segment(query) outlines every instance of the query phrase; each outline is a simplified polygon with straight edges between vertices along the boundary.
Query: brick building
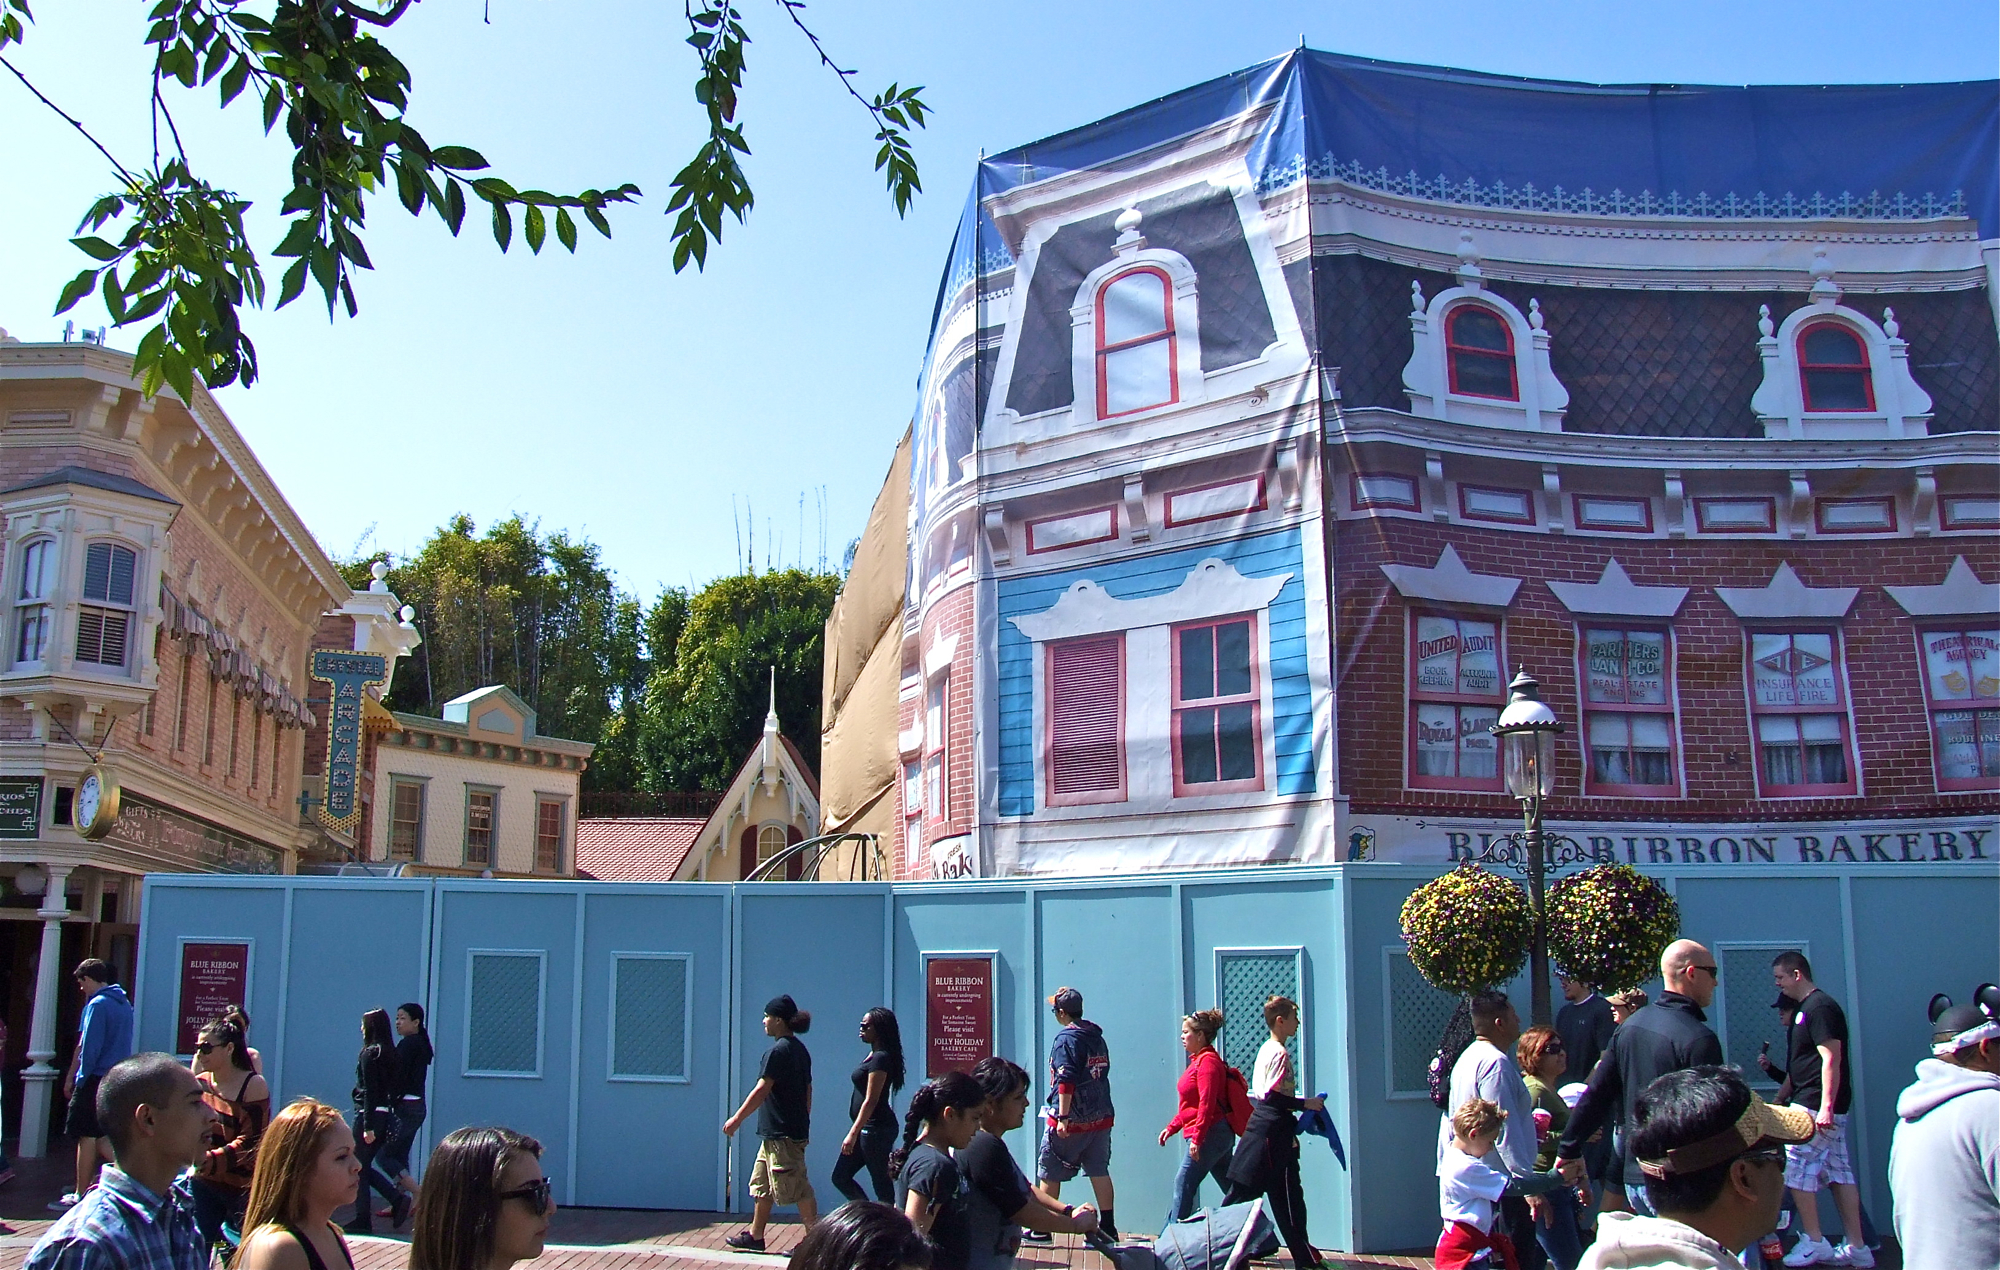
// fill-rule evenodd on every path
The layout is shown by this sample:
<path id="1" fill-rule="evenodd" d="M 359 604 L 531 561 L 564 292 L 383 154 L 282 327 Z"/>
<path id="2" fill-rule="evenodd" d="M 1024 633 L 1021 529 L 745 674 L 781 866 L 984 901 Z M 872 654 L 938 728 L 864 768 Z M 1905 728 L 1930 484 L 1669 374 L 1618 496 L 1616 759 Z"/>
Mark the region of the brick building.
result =
<path id="1" fill-rule="evenodd" d="M 1266 863 L 1467 858 L 1519 824 L 1488 733 L 1521 666 L 1566 723 L 1549 820 L 1582 857 L 1646 863 L 1993 862 L 2000 787 L 2000 209 L 1994 84 L 1782 89 L 1549 84 L 1300 52 L 984 161 L 948 264 L 900 490 L 884 488 L 830 631 L 824 769 L 830 828 L 865 825 L 891 837 L 902 876 L 1064 874 Z"/>

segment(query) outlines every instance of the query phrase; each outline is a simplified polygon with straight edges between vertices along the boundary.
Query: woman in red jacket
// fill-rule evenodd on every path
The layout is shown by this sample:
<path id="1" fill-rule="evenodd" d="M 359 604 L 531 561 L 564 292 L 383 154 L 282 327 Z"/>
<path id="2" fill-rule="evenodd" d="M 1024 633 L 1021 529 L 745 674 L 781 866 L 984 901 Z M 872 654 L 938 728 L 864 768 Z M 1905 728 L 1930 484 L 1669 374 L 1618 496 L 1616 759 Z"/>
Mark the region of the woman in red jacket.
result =
<path id="1" fill-rule="evenodd" d="M 1228 1186 L 1227 1174 L 1236 1140 L 1228 1121 L 1228 1069 L 1213 1045 L 1225 1019 L 1219 1010 L 1204 1010 L 1183 1019 L 1180 1036 L 1190 1058 L 1178 1082 L 1179 1106 L 1173 1119 L 1158 1137 L 1162 1146 L 1176 1133 L 1182 1133 L 1188 1147 L 1178 1170 L 1173 1201 L 1166 1219 L 1170 1223 L 1187 1218 L 1195 1211 L 1202 1177 L 1211 1176 L 1226 1194 Z"/>

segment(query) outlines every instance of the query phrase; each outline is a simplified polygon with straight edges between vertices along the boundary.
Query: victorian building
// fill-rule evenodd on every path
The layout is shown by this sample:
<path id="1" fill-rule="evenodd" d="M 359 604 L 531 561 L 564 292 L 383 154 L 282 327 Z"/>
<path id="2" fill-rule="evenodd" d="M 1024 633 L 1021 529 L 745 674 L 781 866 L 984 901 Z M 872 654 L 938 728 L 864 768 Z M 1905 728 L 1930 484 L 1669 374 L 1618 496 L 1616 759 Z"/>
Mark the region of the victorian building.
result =
<path id="1" fill-rule="evenodd" d="M 0 993 L 8 1023 L 7 1073 L 20 1072 L 20 1118 L 7 1108 L 25 1156 L 43 1150 L 59 1051 L 68 1049 L 79 1004 L 63 970 L 87 955 L 103 956 L 131 983 L 142 876 L 150 872 L 284 873 L 329 848 L 311 810 L 325 799 L 324 781 L 301 781 L 306 735 L 334 721 L 308 705 L 313 648 L 328 646 L 374 659 L 378 691 L 417 639 L 386 590 L 353 592 L 212 398 L 200 390 L 193 402 L 142 394 L 128 355 L 92 343 L 26 344 L 0 336 L 0 781 Z"/>
<path id="2" fill-rule="evenodd" d="M 1373 858 L 1445 862 L 1475 855 L 1519 822 L 1488 733 L 1521 666 L 1565 722 L 1550 826 L 1579 858 L 1633 862 L 1994 861 L 2000 794 L 2000 213 L 1995 84 L 1735 89 L 1554 84 L 1300 52 L 983 162 L 946 270 L 903 477 L 900 456 L 829 631 L 825 766 L 830 825 L 878 828 L 906 876 L 1049 874 Z"/>

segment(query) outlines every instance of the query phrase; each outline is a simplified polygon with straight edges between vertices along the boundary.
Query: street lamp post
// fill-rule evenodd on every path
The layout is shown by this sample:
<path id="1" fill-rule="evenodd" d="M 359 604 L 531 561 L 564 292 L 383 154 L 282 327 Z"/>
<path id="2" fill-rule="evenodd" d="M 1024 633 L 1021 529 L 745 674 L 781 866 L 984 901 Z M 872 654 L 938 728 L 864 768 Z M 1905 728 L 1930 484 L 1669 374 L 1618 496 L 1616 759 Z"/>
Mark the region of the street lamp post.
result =
<path id="1" fill-rule="evenodd" d="M 1553 710 L 1540 699 L 1538 682 L 1522 668 L 1510 685 L 1511 698 L 1490 730 L 1500 745 L 1507 790 L 1522 803 L 1533 925 L 1531 936 L 1531 1004 L 1533 1021 L 1540 1025 L 1551 1021 L 1545 905 L 1546 858 L 1541 801 L 1555 793 L 1555 736 L 1564 729 Z"/>

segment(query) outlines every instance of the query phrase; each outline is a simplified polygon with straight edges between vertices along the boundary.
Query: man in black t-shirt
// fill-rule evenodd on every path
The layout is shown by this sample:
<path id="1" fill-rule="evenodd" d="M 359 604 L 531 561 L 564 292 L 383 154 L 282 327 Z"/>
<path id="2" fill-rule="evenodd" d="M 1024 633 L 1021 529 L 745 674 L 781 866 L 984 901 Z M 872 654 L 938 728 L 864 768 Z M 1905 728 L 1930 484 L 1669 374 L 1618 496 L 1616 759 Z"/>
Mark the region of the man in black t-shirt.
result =
<path id="1" fill-rule="evenodd" d="M 757 1083 L 722 1129 L 731 1137 L 754 1110 L 758 1113 L 758 1134 L 762 1140 L 749 1183 L 754 1208 L 750 1229 L 725 1239 L 728 1246 L 743 1251 L 764 1252 L 766 1224 L 775 1205 L 797 1205 L 803 1226 L 809 1230 L 818 1219 L 816 1197 L 806 1172 L 806 1149 L 810 1138 L 811 1064 L 809 1052 L 796 1036 L 809 1030 L 811 1013 L 799 1010 L 790 995 L 781 995 L 767 1003 L 763 1020 L 764 1032 L 775 1040 L 762 1059 Z"/>
<path id="2" fill-rule="evenodd" d="M 1814 1115 L 1817 1131 L 1812 1141 L 1787 1147 L 1786 1181 L 1800 1216 L 1801 1239 L 1785 1259 L 1786 1266 L 1829 1264 L 1871 1268 L 1875 1261 L 1862 1236 L 1859 1191 L 1849 1153 L 1847 1126 L 1852 1099 L 1846 1018 L 1838 1003 L 1814 983 L 1809 962 L 1801 952 L 1788 949 L 1773 960 L 1774 981 L 1788 1007 L 1784 1017 L 1787 1041 L 1786 1073 L 1775 1100 L 1799 1107 Z M 1837 1248 L 1822 1236 L 1817 1193 L 1823 1182 L 1831 1186 L 1847 1240 Z"/>

